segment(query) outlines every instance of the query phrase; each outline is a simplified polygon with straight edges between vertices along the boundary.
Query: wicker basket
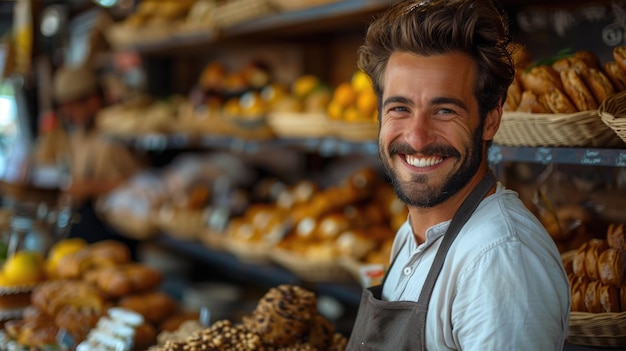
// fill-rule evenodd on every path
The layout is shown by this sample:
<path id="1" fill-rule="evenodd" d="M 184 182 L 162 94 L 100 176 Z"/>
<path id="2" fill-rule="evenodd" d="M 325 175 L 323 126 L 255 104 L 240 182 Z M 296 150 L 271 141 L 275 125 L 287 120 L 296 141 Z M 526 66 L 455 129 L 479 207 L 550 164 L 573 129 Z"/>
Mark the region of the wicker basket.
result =
<path id="1" fill-rule="evenodd" d="M 611 147 L 621 145 L 623 141 L 600 119 L 598 111 L 593 110 L 569 114 L 533 114 L 517 112 L 504 112 L 500 127 L 494 138 L 494 142 L 501 145 L 520 146 L 559 146 L 563 147 L 576 146 Z"/>
<path id="2" fill-rule="evenodd" d="M 310 259 L 299 255 L 288 250 L 275 248 L 271 253 L 271 259 L 281 266 L 290 271 L 304 281 L 316 283 L 323 282 L 347 282 L 355 280 L 349 272 L 342 268 L 340 264 L 335 260 L 322 259 L 318 260 Z"/>
<path id="3" fill-rule="evenodd" d="M 378 137 L 378 126 L 376 122 L 350 122 L 338 121 L 333 123 L 333 133 L 341 139 L 348 141 L 362 142 L 367 141 L 376 141 Z"/>
<path id="4" fill-rule="evenodd" d="M 220 28 L 226 28 L 250 20 L 264 16 L 275 11 L 275 6 L 270 0 L 229 0 L 222 4 L 218 5 L 215 9 L 213 18 L 215 18 L 216 26 Z"/>
<path id="5" fill-rule="evenodd" d="M 277 136 L 284 138 L 313 138 L 330 136 L 332 128 L 326 115 L 322 113 L 272 113 L 267 116 L 267 122 Z"/>
<path id="6" fill-rule="evenodd" d="M 339 2 L 339 0 L 271 0 L 271 2 L 275 4 L 277 8 L 283 11 L 291 11 L 303 9 Z"/>
<path id="7" fill-rule="evenodd" d="M 270 262 L 270 254 L 272 246 L 268 243 L 258 242 L 245 242 L 228 238 L 226 238 L 223 243 L 224 249 L 236 257 L 241 261 L 247 263 L 266 263 Z"/>
<path id="8" fill-rule="evenodd" d="M 598 347 L 626 347 L 626 312 L 614 313 L 593 313 L 572 311 L 570 314 L 568 338 L 568 342 L 573 344 Z M 574 260 L 577 250 L 571 250 L 560 254 L 564 264 L 566 266 Z"/>
<path id="9" fill-rule="evenodd" d="M 604 100 L 599 109 L 599 113 L 603 122 L 610 128 L 626 143 L 626 91 L 622 91 L 622 92 L 615 94 Z"/>
<path id="10" fill-rule="evenodd" d="M 626 312 L 616 313 L 600 313 L 572 312 L 570 316 L 568 342 L 574 344 L 599 347 L 626 347 Z"/>

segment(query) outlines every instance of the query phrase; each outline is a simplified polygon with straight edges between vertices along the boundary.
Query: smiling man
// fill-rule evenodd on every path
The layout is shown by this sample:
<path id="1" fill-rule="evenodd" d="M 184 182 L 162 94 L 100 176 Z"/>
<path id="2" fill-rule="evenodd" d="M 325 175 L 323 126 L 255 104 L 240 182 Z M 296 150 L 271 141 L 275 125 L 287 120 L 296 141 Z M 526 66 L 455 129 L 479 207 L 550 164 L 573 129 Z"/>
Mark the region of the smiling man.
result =
<path id="1" fill-rule="evenodd" d="M 514 76 L 514 67 L 507 46 L 509 42 L 506 14 L 490 0 L 427 0 L 400 2 L 381 15 L 370 25 L 365 42 L 359 52 L 359 65 L 372 79 L 379 101 L 379 152 L 381 161 L 398 195 L 408 206 L 409 216 L 396 235 L 387 275 L 382 285 L 364 290 L 357 318 L 347 350 L 562 350 L 567 334 L 571 298 L 568 281 L 556 246 L 539 221 L 524 206 L 515 193 L 496 181 L 487 164 L 487 149 L 499 127 L 506 91 Z"/>

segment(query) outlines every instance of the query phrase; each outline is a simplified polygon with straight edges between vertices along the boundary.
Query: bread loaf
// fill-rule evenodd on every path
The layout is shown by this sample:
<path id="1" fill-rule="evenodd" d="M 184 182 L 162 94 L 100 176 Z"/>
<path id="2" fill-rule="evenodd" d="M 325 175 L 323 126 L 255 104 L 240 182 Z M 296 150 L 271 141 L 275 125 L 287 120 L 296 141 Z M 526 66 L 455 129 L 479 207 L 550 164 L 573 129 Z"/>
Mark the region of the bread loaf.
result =
<path id="1" fill-rule="evenodd" d="M 602 306 L 600 302 L 599 289 L 600 281 L 592 280 L 587 284 L 585 292 L 584 300 L 585 310 L 592 313 L 598 313 L 602 312 Z"/>
<path id="2" fill-rule="evenodd" d="M 617 91 L 621 91 L 626 90 L 626 71 L 615 61 L 609 61 L 604 64 L 604 72 L 611 82 Z"/>
<path id="3" fill-rule="evenodd" d="M 625 224 L 610 223 L 608 227 L 607 232 L 607 241 L 609 246 L 616 249 L 626 249 L 626 239 Z"/>
<path id="4" fill-rule="evenodd" d="M 92 283 L 110 297 L 117 298 L 127 295 L 149 291 L 157 287 L 162 281 L 162 274 L 149 266 L 137 263 L 128 264 L 95 269 L 85 274 L 85 281 Z"/>
<path id="5" fill-rule="evenodd" d="M 586 111 L 598 109 L 598 104 L 589 89 L 585 84 L 581 73 L 574 69 L 570 68 L 560 72 L 560 75 L 563 88 L 565 92 L 570 98 L 579 111 Z"/>
<path id="6" fill-rule="evenodd" d="M 562 82 L 558 72 L 554 70 L 551 66 L 543 65 L 536 66 L 527 71 L 523 72 L 520 77 L 522 85 L 525 91 L 530 91 L 536 94 L 546 94 L 550 89 L 555 88 L 563 90 Z"/>
<path id="7" fill-rule="evenodd" d="M 142 315 L 147 322 L 154 324 L 159 324 L 175 313 L 178 307 L 174 299 L 165 293 L 157 291 L 150 292 L 126 296 L 120 299 L 118 303 L 119 307 L 125 308 L 136 312 Z"/>
<path id="8" fill-rule="evenodd" d="M 585 269 L 587 276 L 590 280 L 599 280 L 598 265 L 598 259 L 601 253 L 607 249 L 608 247 L 607 241 L 603 239 L 591 239 L 588 243 L 585 256 Z"/>
<path id="9" fill-rule="evenodd" d="M 583 81 L 589 89 L 594 97 L 597 103 L 599 104 L 603 101 L 609 96 L 615 93 L 615 89 L 613 85 L 609 79 L 601 70 L 594 68 L 590 68 L 587 70 L 582 72 Z"/>
<path id="10" fill-rule="evenodd" d="M 611 248 L 607 248 L 599 255 L 597 263 L 598 265 L 598 274 L 600 281 L 604 284 L 619 288 L 622 284 L 624 276 L 626 273 L 626 250 Z"/>

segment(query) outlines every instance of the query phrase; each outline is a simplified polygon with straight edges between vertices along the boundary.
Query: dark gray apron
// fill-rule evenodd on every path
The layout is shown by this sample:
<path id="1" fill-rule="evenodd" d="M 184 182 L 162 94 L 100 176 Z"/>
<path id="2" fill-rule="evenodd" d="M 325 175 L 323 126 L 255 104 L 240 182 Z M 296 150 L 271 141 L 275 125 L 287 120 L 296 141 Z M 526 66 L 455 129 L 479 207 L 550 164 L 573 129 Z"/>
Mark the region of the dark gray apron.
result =
<path id="1" fill-rule="evenodd" d="M 429 271 L 417 302 L 409 301 L 383 301 L 381 297 L 383 284 L 369 288 L 363 289 L 360 305 L 350 339 L 347 346 L 346 351 L 365 350 L 385 351 L 418 350 L 426 350 L 425 341 L 426 316 L 429 302 L 435 283 L 442 268 L 448 250 L 460 230 L 470 217 L 478 205 L 486 195 L 495 182 L 494 174 L 489 171 L 465 200 L 455 214 L 443 238 L 432 265 Z"/>

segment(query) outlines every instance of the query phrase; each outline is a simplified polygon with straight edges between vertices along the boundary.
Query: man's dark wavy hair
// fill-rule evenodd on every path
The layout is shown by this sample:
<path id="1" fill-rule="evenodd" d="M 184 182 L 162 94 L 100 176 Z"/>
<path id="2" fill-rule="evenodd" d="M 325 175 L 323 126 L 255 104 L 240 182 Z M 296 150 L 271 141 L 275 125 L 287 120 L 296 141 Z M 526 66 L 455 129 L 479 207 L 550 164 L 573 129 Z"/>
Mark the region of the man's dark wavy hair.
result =
<path id="1" fill-rule="evenodd" d="M 508 47 L 510 40 L 507 14 L 498 4 L 491 0 L 414 0 L 399 2 L 378 16 L 369 26 L 364 44 L 359 48 L 358 66 L 371 77 L 380 105 L 383 89 L 382 82 L 387 63 L 393 52 L 409 52 L 424 56 L 438 55 L 453 52 L 462 52 L 473 58 L 477 67 L 477 80 L 475 86 L 475 95 L 479 104 L 481 119 L 489 111 L 504 102 L 508 88 L 512 81 L 515 73 L 513 62 Z"/>

